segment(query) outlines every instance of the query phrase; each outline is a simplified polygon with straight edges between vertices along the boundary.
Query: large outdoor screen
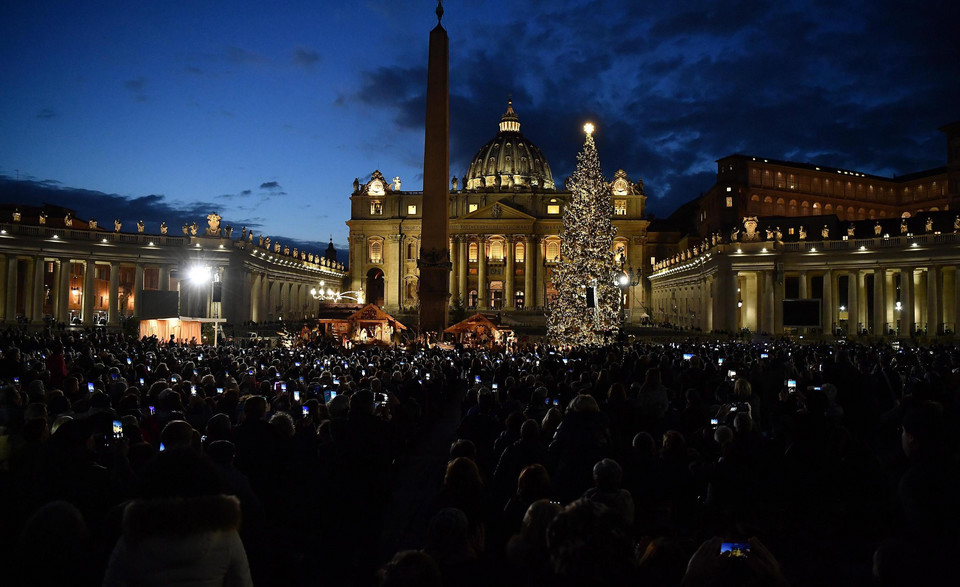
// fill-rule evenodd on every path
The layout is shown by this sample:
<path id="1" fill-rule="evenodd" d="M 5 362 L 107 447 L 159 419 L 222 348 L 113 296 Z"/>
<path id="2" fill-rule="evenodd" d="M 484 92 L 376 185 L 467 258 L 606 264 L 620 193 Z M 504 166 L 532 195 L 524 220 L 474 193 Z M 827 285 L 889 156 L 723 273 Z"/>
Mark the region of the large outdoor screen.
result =
<path id="1" fill-rule="evenodd" d="M 783 302 L 783 327 L 821 327 L 821 322 L 820 314 L 821 312 L 821 299 L 785 299 Z"/>

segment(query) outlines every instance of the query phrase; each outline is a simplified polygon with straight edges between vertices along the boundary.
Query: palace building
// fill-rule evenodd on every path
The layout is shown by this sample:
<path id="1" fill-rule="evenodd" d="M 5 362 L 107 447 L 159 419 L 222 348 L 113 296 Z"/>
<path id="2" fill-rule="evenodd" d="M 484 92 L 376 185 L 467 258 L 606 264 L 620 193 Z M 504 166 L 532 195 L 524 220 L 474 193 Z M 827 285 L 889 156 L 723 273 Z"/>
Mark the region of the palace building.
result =
<path id="1" fill-rule="evenodd" d="M 449 192 L 449 219 L 451 272 L 449 286 L 451 305 L 461 304 L 470 310 L 499 310 L 518 316 L 542 313 L 555 294 L 550 273 L 559 259 L 563 209 L 571 194 L 557 186 L 550 166 L 540 149 L 521 133 L 520 119 L 509 102 L 495 137 L 479 149 L 463 178 L 452 177 Z M 365 185 L 356 180 L 351 198 L 349 290 L 363 290 L 367 301 L 382 305 L 390 313 L 417 307 L 418 277 L 417 263 L 421 238 L 422 192 L 401 190 L 399 177 L 388 182 L 378 170 Z M 613 252 L 627 270 L 642 271 L 647 227 L 643 183 L 618 170 L 610 184 L 617 230 Z M 630 285 L 625 288 L 626 317 L 638 320 L 645 301 L 643 285 Z"/>
<path id="2" fill-rule="evenodd" d="M 656 320 L 707 331 L 817 332 L 848 335 L 905 336 L 956 336 L 960 312 L 960 162 L 960 122 L 941 127 L 947 139 L 947 166 L 891 179 L 829 166 L 733 155 L 718 160 L 717 184 L 684 211 L 692 214 L 691 230 L 661 248 L 651 273 L 650 313 Z M 784 318 L 785 300 L 819 300 L 819 324 L 800 327 Z M 650 239 L 664 241 L 653 226 Z"/>

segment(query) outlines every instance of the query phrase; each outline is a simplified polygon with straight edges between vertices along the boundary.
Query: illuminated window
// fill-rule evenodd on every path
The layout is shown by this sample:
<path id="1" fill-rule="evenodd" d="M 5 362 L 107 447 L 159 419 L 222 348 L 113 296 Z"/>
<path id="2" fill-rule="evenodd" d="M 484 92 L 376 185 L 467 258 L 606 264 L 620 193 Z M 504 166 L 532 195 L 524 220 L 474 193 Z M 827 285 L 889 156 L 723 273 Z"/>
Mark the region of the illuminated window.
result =
<path id="1" fill-rule="evenodd" d="M 725 200 L 726 206 L 727 207 L 733 207 L 733 197 L 731 196 L 727 196 Z"/>
<path id="2" fill-rule="evenodd" d="M 560 244 L 559 240 L 549 240 L 546 245 L 546 260 L 549 262 L 558 262 L 560 257 Z"/>
<path id="3" fill-rule="evenodd" d="M 382 207 L 382 202 L 379 200 L 372 200 L 370 203 L 370 215 L 382 215 L 383 212 Z"/>
<path id="4" fill-rule="evenodd" d="M 493 240 L 490 244 L 490 248 L 489 257 L 491 260 L 500 261 L 504 260 L 503 245 L 503 241 L 499 240 Z"/>
<path id="5" fill-rule="evenodd" d="M 547 207 L 547 214 L 552 215 L 559 215 L 560 213 L 560 205 L 558 204 L 548 204 Z"/>
<path id="6" fill-rule="evenodd" d="M 381 263 L 382 261 L 383 244 L 382 240 L 376 239 L 370 241 L 369 246 L 369 259 L 371 263 Z"/>
<path id="7" fill-rule="evenodd" d="M 475 242 L 470 242 L 468 249 L 468 256 L 470 262 L 476 262 L 478 259 L 478 244 Z"/>
<path id="8" fill-rule="evenodd" d="M 408 205 L 407 208 L 407 214 L 410 215 L 416 215 L 417 213 L 417 206 L 415 205 Z"/>
<path id="9" fill-rule="evenodd" d="M 517 243 L 515 246 L 515 261 L 518 263 L 523 263 L 525 259 L 525 245 L 522 243 Z"/>
<path id="10" fill-rule="evenodd" d="M 478 204 L 468 204 L 468 213 L 471 213 L 477 210 L 478 208 Z"/>
<path id="11" fill-rule="evenodd" d="M 622 199 L 618 199 L 614 201 L 614 214 L 618 216 L 625 216 L 627 213 L 627 201 Z"/>

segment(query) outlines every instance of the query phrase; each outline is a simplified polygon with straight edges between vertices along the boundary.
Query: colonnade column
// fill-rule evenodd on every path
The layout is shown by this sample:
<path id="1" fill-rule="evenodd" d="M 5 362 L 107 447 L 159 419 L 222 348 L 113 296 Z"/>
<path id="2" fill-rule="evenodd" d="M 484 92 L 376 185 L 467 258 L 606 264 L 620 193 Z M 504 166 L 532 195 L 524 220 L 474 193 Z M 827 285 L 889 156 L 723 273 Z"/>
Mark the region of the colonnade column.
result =
<path id="1" fill-rule="evenodd" d="M 761 299 L 763 311 L 762 316 L 761 329 L 767 333 L 774 333 L 774 278 L 773 271 L 769 270 L 762 271 L 763 281 Z"/>
<path id="2" fill-rule="evenodd" d="M 14 255 L 7 257 L 6 286 L 5 320 L 13 323 L 16 319 L 18 274 L 18 258 Z"/>
<path id="3" fill-rule="evenodd" d="M 159 282 L 158 287 L 159 291 L 169 291 L 170 277 L 170 269 L 169 265 L 160 265 L 158 273 L 158 280 Z M 111 278 L 112 280 L 113 270 L 111 266 Z"/>
<path id="4" fill-rule="evenodd" d="M 823 290 L 821 303 L 822 307 L 821 327 L 823 332 L 833 336 L 833 310 L 834 306 L 833 293 L 834 289 L 833 284 L 834 277 L 832 272 L 828 270 L 823 277 Z"/>
<path id="5" fill-rule="evenodd" d="M 913 325 L 915 320 L 914 311 L 914 291 L 913 268 L 901 268 L 900 272 L 901 310 L 900 314 L 901 326 L 901 332 L 911 335 L 913 331 Z"/>
<path id="6" fill-rule="evenodd" d="M 533 248 L 533 237 L 526 235 L 524 238 L 524 254 L 525 258 L 524 279 L 524 309 L 530 309 L 534 307 L 534 280 L 535 266 Z"/>
<path id="7" fill-rule="evenodd" d="M 144 266 L 138 263 L 135 267 L 134 292 L 134 315 L 139 319 L 142 315 L 143 308 L 142 303 L 144 285 Z"/>
<path id="8" fill-rule="evenodd" d="M 939 334 L 942 320 L 941 289 L 940 284 L 940 268 L 931 264 L 927 269 L 927 329 L 928 334 Z"/>
<path id="9" fill-rule="evenodd" d="M 119 265 L 116 263 L 110 263 L 109 269 L 110 273 L 108 300 L 108 324 L 111 326 L 117 326 L 119 323 L 119 310 L 118 306 L 119 286 Z"/>
<path id="10" fill-rule="evenodd" d="M 44 283 L 44 276 L 45 264 L 43 256 L 33 258 L 33 267 L 32 286 L 29 299 L 31 306 L 29 314 L 30 321 L 35 324 L 39 324 L 43 322 Z"/>
<path id="11" fill-rule="evenodd" d="M 860 276 L 858 271 L 854 271 L 849 275 L 848 292 L 848 312 L 847 331 L 848 335 L 858 335 L 859 313 L 859 298 Z"/>
<path id="12" fill-rule="evenodd" d="M 468 235 L 464 235 L 459 237 L 460 244 L 458 252 L 457 274 L 458 282 L 458 289 L 460 300 L 463 306 L 468 305 L 468 291 L 467 278 L 469 261 L 468 257 L 469 239 Z"/>
<path id="13" fill-rule="evenodd" d="M 260 308 L 259 306 L 261 297 L 260 286 L 260 273 L 255 273 L 250 275 L 249 310 L 249 315 L 251 321 L 258 322 L 260 319 Z"/>
<path id="14" fill-rule="evenodd" d="M 780 270 L 774 269 L 773 289 L 773 332 L 776 334 L 783 334 L 783 302 L 785 295 L 785 277 L 781 266 Z"/>
<path id="15" fill-rule="evenodd" d="M 798 297 L 801 299 L 808 299 L 808 277 L 806 271 L 801 271 L 799 274 L 799 286 Z"/>
<path id="16" fill-rule="evenodd" d="M 69 321 L 69 308 L 71 263 L 70 259 L 62 259 L 58 261 L 59 269 L 56 281 L 57 285 L 57 296 L 55 313 L 57 320 L 65 323 Z"/>
<path id="17" fill-rule="evenodd" d="M 489 290 L 487 282 L 487 267 L 486 244 L 486 235 L 480 234 L 478 237 L 478 282 L 477 286 L 478 296 L 477 310 L 484 310 L 489 308 L 489 299 L 488 301 Z"/>
<path id="18" fill-rule="evenodd" d="M 504 294 L 503 307 L 509 310 L 513 310 L 515 306 L 514 300 L 515 296 L 514 292 L 515 288 L 515 254 L 514 250 L 515 246 L 514 237 L 511 235 L 506 235 L 506 255 L 504 289 Z"/>
<path id="19" fill-rule="evenodd" d="M 742 322 L 741 318 L 743 310 L 741 305 L 742 301 L 739 274 L 736 270 L 732 270 L 730 276 L 731 281 L 728 285 L 728 289 L 730 297 L 730 302 L 727 307 L 732 309 L 728 313 L 728 330 L 732 333 L 738 332 L 742 326 Z"/>
<path id="20" fill-rule="evenodd" d="M 874 278 L 873 297 L 873 315 L 872 334 L 877 335 L 886 335 L 885 327 L 886 321 L 886 308 L 885 269 L 875 269 L 873 274 Z"/>
<path id="21" fill-rule="evenodd" d="M 85 261 L 83 288 L 82 295 L 82 325 L 89 326 L 93 324 L 93 310 L 95 297 L 94 278 L 95 278 L 96 266 L 93 260 L 89 259 Z M 141 287 L 142 285 L 142 275 L 141 277 Z"/>

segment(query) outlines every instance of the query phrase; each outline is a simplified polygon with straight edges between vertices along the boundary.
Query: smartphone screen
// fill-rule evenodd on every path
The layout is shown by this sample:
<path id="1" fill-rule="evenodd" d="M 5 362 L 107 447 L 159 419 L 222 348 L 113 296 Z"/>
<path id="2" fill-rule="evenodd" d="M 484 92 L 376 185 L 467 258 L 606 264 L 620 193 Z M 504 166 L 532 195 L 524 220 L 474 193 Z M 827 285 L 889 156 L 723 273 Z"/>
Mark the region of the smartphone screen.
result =
<path id="1" fill-rule="evenodd" d="M 724 362 L 724 358 L 720 357 L 719 359 L 718 357 L 718 365 L 722 366 Z"/>
<path id="2" fill-rule="evenodd" d="M 692 354 L 687 353 L 683 354 L 683 359 L 687 361 L 689 361 L 692 359 L 693 355 L 693 354 Z"/>
<path id="3" fill-rule="evenodd" d="M 191 385 L 191 394 L 192 396 L 196 396 L 196 387 L 195 385 Z"/>
<path id="4" fill-rule="evenodd" d="M 95 389 L 95 386 L 93 382 L 87 382 L 88 392 L 92 393 Z"/>
<path id="5" fill-rule="evenodd" d="M 478 375 L 476 376 L 475 377 L 475 383 L 478 384 L 480 383 L 481 379 L 482 378 Z"/>
<path id="6" fill-rule="evenodd" d="M 797 385 L 797 384 L 796 380 L 792 379 L 788 379 L 787 382 L 787 387 L 790 389 L 795 390 Z"/>
<path id="7" fill-rule="evenodd" d="M 305 417 L 309 416 L 309 407 L 307 406 L 303 406 L 302 409 L 302 416 Z"/>
<path id="8" fill-rule="evenodd" d="M 284 381 L 284 383 L 281 383 L 280 386 L 282 392 L 286 392 L 287 390 L 287 385 Z"/>
<path id="9" fill-rule="evenodd" d="M 720 553 L 722 556 L 733 557 L 747 557 L 751 550 L 749 542 L 724 542 L 721 544 Z"/>
<path id="10" fill-rule="evenodd" d="M 128 357 L 126 360 L 126 361 L 128 365 L 132 364 L 132 359 Z"/>
<path id="11" fill-rule="evenodd" d="M 148 407 L 149 413 L 151 415 L 155 415 L 155 407 L 151 405 L 151 406 Z"/>
<path id="12" fill-rule="evenodd" d="M 224 390 L 224 388 L 222 387 L 218 387 L 217 389 L 217 393 L 220 394 L 222 394 Z"/>
<path id="13" fill-rule="evenodd" d="M 113 426 L 112 424 L 113 434 L 114 438 L 122 438 L 123 428 L 121 420 L 113 420 Z"/>
<path id="14" fill-rule="evenodd" d="M 493 390 L 497 390 L 498 388 L 498 383 L 494 382 L 493 384 L 492 382 L 492 388 Z"/>
<path id="15" fill-rule="evenodd" d="M 718 426 L 719 422 L 720 421 L 716 418 L 712 418 L 710 421 L 711 426 L 716 427 Z"/>
<path id="16" fill-rule="evenodd" d="M 734 370 L 728 370 L 727 376 L 729 377 L 727 378 L 734 379 L 736 376 L 736 371 Z"/>
<path id="17" fill-rule="evenodd" d="M 298 391 L 294 391 L 293 394 L 294 400 L 295 402 L 299 402 L 300 400 L 300 392 Z"/>
<path id="18" fill-rule="evenodd" d="M 139 382 L 141 386 L 144 385 L 145 381 L 144 378 L 139 378 Z"/>

